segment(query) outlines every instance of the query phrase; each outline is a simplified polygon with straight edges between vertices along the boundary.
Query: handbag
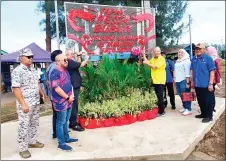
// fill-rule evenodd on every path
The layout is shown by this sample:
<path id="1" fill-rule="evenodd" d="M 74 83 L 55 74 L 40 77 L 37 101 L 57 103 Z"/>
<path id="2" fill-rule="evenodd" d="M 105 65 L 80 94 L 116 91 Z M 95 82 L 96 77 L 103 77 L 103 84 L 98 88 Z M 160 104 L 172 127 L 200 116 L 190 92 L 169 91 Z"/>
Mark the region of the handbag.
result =
<path id="1" fill-rule="evenodd" d="M 185 92 L 181 94 L 182 101 L 186 102 L 191 101 L 195 101 L 196 99 L 195 93 L 193 92 Z"/>

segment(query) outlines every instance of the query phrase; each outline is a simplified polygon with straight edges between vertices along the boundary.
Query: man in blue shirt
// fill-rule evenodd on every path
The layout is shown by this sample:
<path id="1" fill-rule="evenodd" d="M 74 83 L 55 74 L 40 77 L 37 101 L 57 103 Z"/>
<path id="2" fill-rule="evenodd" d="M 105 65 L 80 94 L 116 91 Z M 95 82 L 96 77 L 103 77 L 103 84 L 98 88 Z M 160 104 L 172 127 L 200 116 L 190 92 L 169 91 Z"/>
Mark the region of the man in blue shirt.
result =
<path id="1" fill-rule="evenodd" d="M 205 123 L 212 121 L 213 111 L 212 103 L 213 93 L 213 87 L 214 73 L 216 68 L 214 64 L 213 59 L 205 53 L 205 45 L 201 43 L 199 43 L 198 45 L 197 43 L 195 50 L 196 56 L 193 57 L 191 65 L 191 72 L 192 76 L 191 81 L 191 86 L 194 90 L 194 87 L 196 93 L 199 106 L 200 106 L 201 114 L 194 117 L 198 118 L 203 118 L 202 122 Z"/>
<path id="2" fill-rule="evenodd" d="M 166 69 L 165 67 L 166 73 L 166 83 L 164 87 L 164 104 L 166 108 L 168 101 L 167 103 L 166 91 L 166 87 L 168 91 L 168 95 L 170 98 L 170 102 L 172 106 L 173 111 L 174 110 L 176 109 L 175 102 L 174 86 L 173 85 L 174 72 L 175 68 L 174 64 L 171 60 L 167 59 L 166 58 L 166 54 L 165 52 L 161 52 L 162 56 L 166 59 Z"/>

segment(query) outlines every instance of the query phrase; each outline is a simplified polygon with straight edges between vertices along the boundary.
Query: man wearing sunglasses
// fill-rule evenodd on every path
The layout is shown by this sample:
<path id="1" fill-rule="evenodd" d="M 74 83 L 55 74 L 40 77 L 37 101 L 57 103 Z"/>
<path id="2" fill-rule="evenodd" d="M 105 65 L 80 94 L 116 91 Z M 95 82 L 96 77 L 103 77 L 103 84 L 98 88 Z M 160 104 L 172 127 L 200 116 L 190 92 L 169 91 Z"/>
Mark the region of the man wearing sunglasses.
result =
<path id="1" fill-rule="evenodd" d="M 212 121 L 213 113 L 212 102 L 213 94 L 213 87 L 214 73 L 216 68 L 214 64 L 213 59 L 205 53 L 205 45 L 201 43 L 200 43 L 196 45 L 195 52 L 196 56 L 193 57 L 191 65 L 191 76 L 192 74 L 191 83 L 191 88 L 193 89 L 195 88 L 196 95 L 197 97 L 198 103 L 200 107 L 201 114 L 194 117 L 199 118 L 203 118 L 202 122 L 205 123 Z"/>
<path id="2" fill-rule="evenodd" d="M 70 49 L 68 49 L 67 48 L 66 53 L 68 60 L 68 67 L 67 69 L 70 75 L 73 88 L 74 92 L 75 99 L 72 106 L 72 111 L 71 116 L 69 122 L 69 128 L 70 128 L 75 131 L 84 131 L 84 129 L 77 121 L 78 106 L 78 102 L 79 92 L 82 81 L 79 70 L 80 67 L 83 67 L 88 63 L 89 57 L 90 56 L 86 55 L 85 59 L 82 63 L 81 60 L 82 53 L 80 51 L 77 55 L 77 60 L 75 60 L 75 56 L 74 52 Z"/>
<path id="3" fill-rule="evenodd" d="M 41 88 L 40 88 L 38 72 L 33 68 L 31 66 L 33 62 L 33 54 L 30 49 L 26 48 L 21 53 L 19 57 L 20 65 L 14 69 L 11 75 L 12 81 L 12 86 L 13 92 L 17 100 L 16 105 L 18 116 L 19 123 L 18 132 L 19 153 L 22 158 L 28 158 L 32 156 L 28 150 L 28 148 L 41 148 L 45 145 L 36 140 L 37 134 L 37 126 L 39 125 L 40 101 L 40 94 L 44 101 L 44 94 Z"/>
<path id="4" fill-rule="evenodd" d="M 66 69 L 68 65 L 67 57 L 63 54 L 60 54 L 55 57 L 56 62 L 56 66 L 51 73 L 50 78 L 50 83 L 52 94 L 52 102 L 54 109 L 57 113 L 56 128 L 56 133 L 58 140 L 58 149 L 65 151 L 72 151 L 72 148 L 65 143 L 72 143 L 78 141 L 78 139 L 73 139 L 69 137 L 68 130 L 68 121 L 71 115 L 72 103 L 74 100 L 74 95 L 72 86 L 69 73 Z"/>

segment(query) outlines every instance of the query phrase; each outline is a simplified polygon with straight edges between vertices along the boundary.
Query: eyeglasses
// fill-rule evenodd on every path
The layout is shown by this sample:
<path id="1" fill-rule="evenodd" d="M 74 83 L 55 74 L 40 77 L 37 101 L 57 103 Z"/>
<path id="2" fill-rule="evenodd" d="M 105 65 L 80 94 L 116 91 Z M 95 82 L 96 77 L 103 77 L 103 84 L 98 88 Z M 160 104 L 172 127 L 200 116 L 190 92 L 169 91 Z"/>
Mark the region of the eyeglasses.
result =
<path id="1" fill-rule="evenodd" d="M 68 62 L 68 60 L 66 59 L 62 59 L 64 60 L 57 60 L 60 61 Z"/>
<path id="2" fill-rule="evenodd" d="M 27 57 L 29 59 L 31 59 L 32 58 L 33 60 L 33 56 L 24 56 Z"/>
<path id="3" fill-rule="evenodd" d="M 197 51 L 202 49 L 200 48 L 195 48 L 196 51 L 197 49 Z"/>

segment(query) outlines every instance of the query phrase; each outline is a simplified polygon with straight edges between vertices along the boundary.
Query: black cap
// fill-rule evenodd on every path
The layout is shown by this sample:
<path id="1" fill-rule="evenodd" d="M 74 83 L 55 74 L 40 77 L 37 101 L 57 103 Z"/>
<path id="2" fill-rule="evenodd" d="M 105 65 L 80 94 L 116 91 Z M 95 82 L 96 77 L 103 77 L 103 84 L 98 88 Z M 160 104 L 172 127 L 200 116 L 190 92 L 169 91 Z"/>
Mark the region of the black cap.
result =
<path id="1" fill-rule="evenodd" d="M 51 60 L 54 61 L 55 61 L 56 56 L 61 54 L 64 53 L 60 50 L 56 50 L 52 52 L 51 55 Z"/>

